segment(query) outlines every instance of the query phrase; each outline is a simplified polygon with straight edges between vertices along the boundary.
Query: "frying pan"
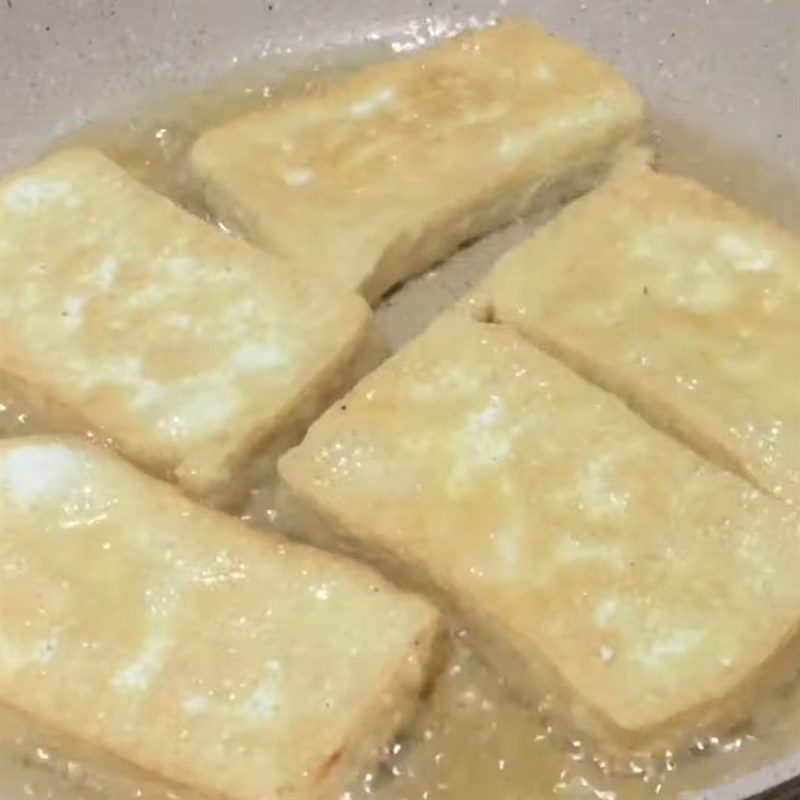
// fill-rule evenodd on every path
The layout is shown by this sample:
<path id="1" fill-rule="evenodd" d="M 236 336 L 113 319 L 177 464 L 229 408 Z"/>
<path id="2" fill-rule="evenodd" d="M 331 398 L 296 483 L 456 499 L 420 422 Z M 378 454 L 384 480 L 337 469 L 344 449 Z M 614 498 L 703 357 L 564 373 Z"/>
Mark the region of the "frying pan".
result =
<path id="1" fill-rule="evenodd" d="M 426 44 L 459 25 L 480 24 L 500 15 L 537 19 L 553 32 L 576 41 L 618 67 L 644 94 L 651 108 L 656 141 L 664 166 L 692 175 L 791 228 L 800 228 L 800 3 L 796 0 L 467 0 L 460 2 L 407 0 L 0 0 L 0 170 L 6 171 L 36 156 L 51 142 L 90 119 L 112 115 L 158 95 L 172 93 L 219 75 L 233 66 L 259 59 L 387 38 L 400 50 Z M 705 800 L 737 800 L 767 791 L 770 800 L 800 798 L 800 750 L 788 756 L 778 754 L 753 770 L 707 790 Z M 410 291 L 381 316 L 392 342 L 398 343 L 420 328 L 432 313 L 453 299 L 456 286 L 445 277 L 421 292 Z M 19 786 L 4 785 L 0 778 L 0 798 L 7 800 L 23 796 Z M 507 243 L 502 239 L 479 250 L 484 261 Z"/>

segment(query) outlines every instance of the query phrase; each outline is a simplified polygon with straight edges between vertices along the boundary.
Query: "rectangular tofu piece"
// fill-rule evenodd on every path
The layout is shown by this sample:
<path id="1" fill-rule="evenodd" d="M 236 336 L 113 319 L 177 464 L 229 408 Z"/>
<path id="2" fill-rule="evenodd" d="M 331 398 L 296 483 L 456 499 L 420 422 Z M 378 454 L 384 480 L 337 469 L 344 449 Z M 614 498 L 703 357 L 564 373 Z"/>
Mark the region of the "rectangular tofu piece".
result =
<path id="1" fill-rule="evenodd" d="M 510 326 L 484 324 L 452 311 L 367 378 L 311 426 L 303 444 L 283 456 L 278 465 L 288 498 L 282 503 L 326 524 L 333 541 L 346 550 L 363 554 L 402 582 L 431 592 L 473 627 L 478 648 L 519 691 L 537 701 L 552 693 L 552 709 L 565 727 L 605 752 L 623 754 L 673 745 L 746 716 L 755 691 L 796 666 L 800 608 L 800 539 L 797 510 L 709 463 L 641 420 L 615 397 L 595 387 L 527 342 Z M 318 537 L 325 528 L 321 523 L 304 535 Z"/>
<path id="2" fill-rule="evenodd" d="M 569 207 L 549 225 L 505 257 L 471 299 L 479 313 L 510 324 L 598 384 L 618 394 L 655 425 L 678 436 L 697 451 L 775 495 L 800 504 L 800 241 L 771 223 L 752 214 L 688 178 L 654 173 L 643 158 L 630 158 L 605 185 Z"/>
<path id="3" fill-rule="evenodd" d="M 31 437 L 0 442 L 0 487 L 3 579 L 0 588 L 0 693 L 4 701 L 80 739 L 84 739 L 174 783 L 212 798 L 296 800 L 337 797 L 359 768 L 408 718 L 426 678 L 439 622 L 437 612 L 423 599 L 397 591 L 369 568 L 266 532 L 249 530 L 238 520 L 194 504 L 173 487 L 147 476 L 108 450 L 67 438 Z"/>
<path id="4" fill-rule="evenodd" d="M 572 45 L 527 22 L 507 22 L 493 28 L 470 32 L 407 58 L 371 66 L 320 92 L 290 99 L 207 131 L 196 143 L 191 155 L 194 171 L 204 183 L 208 202 L 224 220 L 254 242 L 375 301 L 390 288 L 444 258 L 464 242 L 507 223 L 535 203 L 543 190 L 583 184 L 615 158 L 622 147 L 639 136 L 644 114 L 641 98 L 612 68 Z"/>
<path id="5" fill-rule="evenodd" d="M 111 440 L 119 451 L 152 473 L 177 482 L 188 493 L 212 502 L 225 502 L 253 458 L 296 442 L 306 423 L 330 402 L 359 361 L 369 338 L 370 310 L 361 299 L 299 277 L 290 266 L 204 223 L 138 183 L 107 158 L 89 149 L 62 152 L 5 180 L 0 188 L 0 368 L 5 386 L 51 418 L 59 429 L 75 432 L 90 429 Z"/>

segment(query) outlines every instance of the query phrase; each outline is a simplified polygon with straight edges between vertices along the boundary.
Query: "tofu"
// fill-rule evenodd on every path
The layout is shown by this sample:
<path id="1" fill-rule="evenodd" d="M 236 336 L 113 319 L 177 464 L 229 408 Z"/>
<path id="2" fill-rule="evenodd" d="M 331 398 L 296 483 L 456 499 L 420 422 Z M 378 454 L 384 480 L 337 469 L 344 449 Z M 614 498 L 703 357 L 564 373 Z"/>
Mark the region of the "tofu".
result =
<path id="1" fill-rule="evenodd" d="M 800 244 L 795 237 L 689 179 L 653 172 L 643 158 L 630 158 L 604 186 L 569 207 L 547 227 L 506 256 L 470 299 L 476 313 L 506 322 L 598 384 L 618 394 L 655 425 L 679 437 L 699 453 L 742 476 L 764 490 L 800 506 Z"/>
<path id="2" fill-rule="evenodd" d="M 351 380 L 370 341 L 370 311 L 361 299 L 302 278 L 286 264 L 200 221 L 129 177 L 123 170 L 97 152 L 79 149 L 61 152 L 5 180 L 0 188 L 0 370 L 5 388 L 42 412 L 60 431 L 93 431 L 147 471 L 178 483 L 187 493 L 210 502 L 229 502 L 255 457 L 274 456 L 300 436 L 306 424 Z"/>
<path id="3" fill-rule="evenodd" d="M 279 460 L 284 506 L 305 513 L 295 532 L 364 556 L 402 583 L 429 592 L 471 627 L 477 649 L 520 694 L 537 704 L 546 699 L 560 729 L 612 756 L 682 745 L 695 735 L 719 731 L 747 715 L 756 693 L 796 669 L 800 623 L 800 538 L 797 509 L 762 493 L 649 426 L 613 396 L 593 386 L 525 340 L 511 325 L 482 323 L 453 310 L 368 377 L 310 427 L 304 442 Z"/>
<path id="4" fill-rule="evenodd" d="M 507 22 L 492 28 L 470 32 L 407 58 L 373 65 L 320 92 L 289 99 L 207 131 L 195 144 L 191 156 L 194 172 L 204 185 L 207 201 L 221 219 L 255 243 L 374 301 L 391 288 L 451 254 L 460 244 L 507 223 L 548 196 L 583 188 L 639 134 L 644 114 L 641 98 L 612 68 L 539 27 L 523 22 Z"/>
<path id="5" fill-rule="evenodd" d="M 337 797 L 365 761 L 401 727 L 414 708 L 429 671 L 438 628 L 438 613 L 421 598 L 399 592 L 366 566 L 289 541 L 274 533 L 250 530 L 237 520 L 193 503 L 172 487 L 142 473 L 110 451 L 68 438 L 27 437 L 0 442 L 0 486 L 3 578 L 0 587 L 0 694 L 4 703 L 123 758 L 195 796 L 244 800 L 306 800 Z"/>

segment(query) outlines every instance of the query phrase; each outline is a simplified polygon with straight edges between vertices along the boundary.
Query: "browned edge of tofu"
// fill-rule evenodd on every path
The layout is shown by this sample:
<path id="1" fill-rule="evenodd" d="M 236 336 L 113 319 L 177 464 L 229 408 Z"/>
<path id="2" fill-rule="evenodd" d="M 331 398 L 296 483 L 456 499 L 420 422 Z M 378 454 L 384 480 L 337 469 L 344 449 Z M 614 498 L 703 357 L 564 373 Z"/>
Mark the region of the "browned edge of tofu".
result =
<path id="1" fill-rule="evenodd" d="M 308 785 L 301 788 L 300 793 L 285 800 L 304 800 L 308 797 L 318 800 L 338 800 L 348 788 L 352 789 L 360 774 L 374 770 L 385 757 L 385 747 L 391 743 L 393 736 L 401 735 L 415 717 L 422 709 L 445 663 L 447 651 L 447 642 L 443 626 L 430 626 L 422 638 L 415 641 L 413 654 L 408 656 L 387 679 L 387 688 L 383 693 L 381 705 L 377 704 L 361 720 L 360 729 L 372 731 L 371 735 L 348 747 L 345 742 L 341 750 L 320 767 L 316 774 L 308 776 Z"/>

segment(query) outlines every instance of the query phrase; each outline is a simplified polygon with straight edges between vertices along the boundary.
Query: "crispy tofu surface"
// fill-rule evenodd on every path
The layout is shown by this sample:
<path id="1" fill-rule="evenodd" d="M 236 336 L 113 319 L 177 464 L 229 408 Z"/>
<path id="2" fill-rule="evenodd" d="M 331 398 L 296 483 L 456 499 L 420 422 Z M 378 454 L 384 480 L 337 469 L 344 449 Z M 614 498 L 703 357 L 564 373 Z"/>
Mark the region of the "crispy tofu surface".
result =
<path id="1" fill-rule="evenodd" d="M 331 541 L 382 566 L 398 580 L 427 590 L 466 620 L 476 633 L 479 650 L 534 703 L 552 693 L 554 714 L 562 715 L 569 730 L 595 741 L 602 750 L 623 752 L 675 744 L 713 724 L 718 727 L 746 716 L 755 689 L 783 670 L 795 649 L 800 615 L 800 541 L 796 509 L 759 491 L 649 426 L 615 397 L 591 385 L 522 338 L 512 326 L 478 322 L 459 311 L 448 313 L 370 376 L 312 426 L 304 442 L 282 458 L 278 466 L 291 503 L 329 525 Z M 316 525 L 309 535 L 320 536 L 326 529 Z"/>
<path id="2" fill-rule="evenodd" d="M 655 425 L 679 436 L 697 451 L 775 495 L 800 505 L 800 243 L 795 237 L 687 178 L 655 173 L 638 157 L 624 164 L 607 184 L 569 207 L 547 227 L 504 257 L 471 299 L 478 311 L 510 324 L 592 380 L 620 395 Z"/>
<path id="3" fill-rule="evenodd" d="M 111 452 L 68 438 L 31 437 L 0 442 L 1 551 L 4 571 L 0 594 L 0 691 L 2 700 L 66 732 L 106 749 L 175 784 L 211 798 L 297 800 L 335 797 L 412 712 L 428 670 L 438 615 L 424 600 L 399 592 L 368 568 L 264 531 L 249 530 L 239 521 L 194 504 L 172 487 L 143 474 Z"/>
<path id="4" fill-rule="evenodd" d="M 507 22 L 493 28 L 470 32 L 407 58 L 366 68 L 318 94 L 287 100 L 208 131 L 197 141 L 191 157 L 195 172 L 204 183 L 207 200 L 226 223 L 241 230 L 250 240 L 375 301 L 387 290 L 452 253 L 459 244 L 506 223 L 533 204 L 541 192 L 556 183 L 569 185 L 585 172 L 613 162 L 620 149 L 639 136 L 644 106 L 635 91 L 610 67 L 572 45 L 527 22 Z"/>
<path id="5" fill-rule="evenodd" d="M 0 193 L 0 295 L 0 367 L 5 382 L 59 427 L 73 431 L 92 430 L 112 440 L 118 450 L 151 472 L 177 482 L 186 491 L 204 499 L 224 499 L 248 464 L 263 450 L 273 448 L 322 409 L 341 386 L 368 338 L 370 311 L 360 299 L 298 277 L 290 266 L 212 228 L 143 186 L 102 155 L 87 149 L 62 152 L 5 180 Z"/>

